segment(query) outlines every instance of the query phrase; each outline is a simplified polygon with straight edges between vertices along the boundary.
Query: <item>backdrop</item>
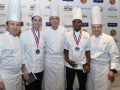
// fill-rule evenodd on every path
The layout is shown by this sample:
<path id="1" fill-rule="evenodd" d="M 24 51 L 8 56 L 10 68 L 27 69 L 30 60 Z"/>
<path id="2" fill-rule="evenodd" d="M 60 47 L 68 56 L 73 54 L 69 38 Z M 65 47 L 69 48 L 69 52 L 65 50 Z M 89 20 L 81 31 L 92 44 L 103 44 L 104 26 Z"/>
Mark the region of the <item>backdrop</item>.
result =
<path id="1" fill-rule="evenodd" d="M 82 9 L 83 19 L 83 29 L 92 34 L 91 27 L 91 8 L 96 5 L 97 5 L 101 8 L 102 18 L 103 32 L 108 34 L 112 36 L 115 40 L 120 52 L 120 44 L 119 40 L 120 36 L 120 24 L 119 26 L 120 20 L 120 0 L 58 0 L 59 4 L 59 11 L 60 21 L 60 25 L 66 27 L 68 31 L 72 30 L 72 12 L 73 7 L 78 7 Z M 43 21 L 42 24 L 42 29 L 44 30 L 45 27 L 49 27 L 50 25 L 49 21 L 50 13 L 50 0 L 21 0 L 21 28 L 22 32 L 29 29 L 31 26 L 31 18 L 34 8 L 36 2 L 40 3 L 41 5 L 41 9 Z M 1 33 L 5 32 L 6 28 L 6 26 L 5 24 L 7 20 L 7 18 L 8 4 L 9 0 L 0 0 L 0 33 Z M 116 80 L 113 84 L 113 85 L 111 86 L 116 87 L 120 86 L 120 79 L 119 72 L 116 76 Z M 75 79 L 74 86 L 74 90 L 78 90 L 78 82 L 76 78 Z"/>

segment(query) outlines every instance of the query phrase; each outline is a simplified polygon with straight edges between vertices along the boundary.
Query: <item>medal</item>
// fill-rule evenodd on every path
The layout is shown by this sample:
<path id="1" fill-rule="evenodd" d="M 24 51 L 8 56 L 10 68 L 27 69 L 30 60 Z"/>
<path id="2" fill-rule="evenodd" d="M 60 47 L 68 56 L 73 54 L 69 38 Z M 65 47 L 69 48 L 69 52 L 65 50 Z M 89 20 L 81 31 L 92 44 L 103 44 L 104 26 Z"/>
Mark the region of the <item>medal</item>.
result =
<path id="1" fill-rule="evenodd" d="M 75 47 L 75 51 L 79 51 L 81 49 L 79 47 Z"/>
<path id="2" fill-rule="evenodd" d="M 40 50 L 38 48 L 36 51 L 36 54 L 39 54 L 40 52 Z"/>
<path id="3" fill-rule="evenodd" d="M 38 54 L 40 53 L 40 49 L 39 51 L 38 47 L 40 40 L 40 34 L 38 30 L 38 38 L 35 32 L 34 28 L 31 28 L 32 32 L 34 36 L 35 42 L 36 40 L 37 51 L 36 49 L 35 53 Z"/>
<path id="4" fill-rule="evenodd" d="M 78 41 L 76 35 L 75 34 L 75 30 L 73 33 L 73 36 L 76 43 L 77 47 L 75 47 L 75 51 L 79 51 L 80 49 L 78 46 L 80 42 L 82 36 L 82 32 L 80 32 L 78 39 Z"/>

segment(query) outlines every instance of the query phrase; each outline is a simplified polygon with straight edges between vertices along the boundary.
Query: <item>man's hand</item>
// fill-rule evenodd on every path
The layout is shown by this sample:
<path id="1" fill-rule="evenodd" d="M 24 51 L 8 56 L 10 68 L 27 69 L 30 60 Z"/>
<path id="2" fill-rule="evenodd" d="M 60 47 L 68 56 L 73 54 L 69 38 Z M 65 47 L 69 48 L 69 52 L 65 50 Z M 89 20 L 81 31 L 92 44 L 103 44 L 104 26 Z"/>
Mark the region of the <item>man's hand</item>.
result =
<path id="1" fill-rule="evenodd" d="M 28 75 L 29 74 L 27 70 L 25 68 L 22 70 L 23 74 L 25 80 L 29 80 L 30 79 Z"/>
<path id="2" fill-rule="evenodd" d="M 90 69 L 89 65 L 86 63 L 87 64 L 83 64 L 83 73 L 88 73 Z"/>
<path id="3" fill-rule="evenodd" d="M 0 82 L 0 90 L 4 90 L 5 88 L 4 83 L 2 82 Z"/>
<path id="4" fill-rule="evenodd" d="M 90 69 L 89 65 L 86 65 L 85 68 L 85 73 L 88 73 Z"/>
<path id="5" fill-rule="evenodd" d="M 75 64 L 77 63 L 71 60 L 69 60 L 68 63 L 74 68 L 76 68 L 78 64 Z"/>
<path id="6" fill-rule="evenodd" d="M 115 81 L 114 72 L 112 71 L 111 70 L 108 74 L 108 79 L 112 81 L 110 82 L 114 82 Z"/>

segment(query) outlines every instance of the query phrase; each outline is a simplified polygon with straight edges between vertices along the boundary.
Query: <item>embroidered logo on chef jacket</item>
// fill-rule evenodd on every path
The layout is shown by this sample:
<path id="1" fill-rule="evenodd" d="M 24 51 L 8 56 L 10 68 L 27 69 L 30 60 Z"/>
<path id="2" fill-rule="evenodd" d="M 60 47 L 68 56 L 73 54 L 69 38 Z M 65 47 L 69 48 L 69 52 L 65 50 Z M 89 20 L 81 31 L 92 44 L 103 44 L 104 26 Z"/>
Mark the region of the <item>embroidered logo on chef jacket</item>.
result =
<path id="1" fill-rule="evenodd" d="M 82 4 L 86 4 L 87 0 L 80 0 L 80 1 Z"/>
<path id="2" fill-rule="evenodd" d="M 117 33 L 115 29 L 112 29 L 110 32 L 111 37 L 112 36 L 116 36 Z"/>
<path id="3" fill-rule="evenodd" d="M 109 2 L 112 6 L 113 5 L 116 3 L 116 0 L 109 0 Z"/>

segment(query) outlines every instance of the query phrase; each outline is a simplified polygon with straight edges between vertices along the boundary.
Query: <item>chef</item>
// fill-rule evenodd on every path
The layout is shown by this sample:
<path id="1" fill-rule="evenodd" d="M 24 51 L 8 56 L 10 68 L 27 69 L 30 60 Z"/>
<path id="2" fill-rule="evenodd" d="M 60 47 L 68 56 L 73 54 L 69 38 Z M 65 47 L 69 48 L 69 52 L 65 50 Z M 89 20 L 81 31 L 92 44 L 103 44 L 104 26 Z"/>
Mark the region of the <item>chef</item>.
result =
<path id="1" fill-rule="evenodd" d="M 60 21 L 59 15 L 58 12 L 58 0 L 53 0 L 51 1 L 50 16 L 49 21 L 51 25 L 51 27 L 46 28 L 45 33 L 45 52 L 46 50 L 45 59 L 45 68 L 44 72 L 45 70 L 44 77 L 45 81 L 44 82 L 44 90 L 65 90 L 65 82 L 64 65 L 64 37 L 67 30 L 65 28 L 58 26 Z"/>
<path id="2" fill-rule="evenodd" d="M 74 7 L 72 12 L 73 16 L 72 22 L 73 26 L 73 30 L 67 33 L 66 33 L 64 46 L 65 50 L 66 67 L 66 73 L 67 85 L 67 89 L 65 90 L 73 90 L 73 86 L 75 75 L 77 74 L 78 79 L 79 83 L 79 90 L 86 90 L 85 85 L 86 85 L 87 73 L 88 72 L 89 72 L 90 55 L 90 43 L 89 39 L 90 37 L 89 33 L 86 32 L 82 30 L 81 25 L 82 27 L 82 16 L 81 9 L 76 7 Z"/>
<path id="3" fill-rule="evenodd" d="M 8 12 L 8 16 L 6 24 L 6 28 L 7 30 L 4 34 L 0 35 L 0 90 L 22 90 L 22 81 L 21 74 L 22 60 L 21 47 L 19 37 L 16 35 L 19 33 L 20 29 L 20 1 L 18 0 L 9 0 Z"/>
<path id="4" fill-rule="evenodd" d="M 32 27 L 28 30 L 23 32 L 20 37 L 21 41 L 22 49 L 23 65 L 22 69 L 24 78 L 25 80 L 29 80 L 31 78 L 27 75 L 31 72 L 34 73 L 37 78 L 37 80 L 28 85 L 25 85 L 25 89 L 28 90 L 41 90 L 41 85 L 43 76 L 44 66 L 44 55 L 43 57 L 44 53 L 44 34 L 42 30 L 40 30 L 40 28 L 42 25 L 42 16 L 40 8 L 40 6 L 39 2 L 35 4 L 35 8 L 31 19 L 32 25 Z"/>
<path id="5" fill-rule="evenodd" d="M 118 49 L 114 40 L 112 37 L 102 32 L 102 30 L 101 15 L 100 8 L 98 6 L 94 6 L 96 7 L 93 7 L 91 11 L 92 15 L 92 29 L 94 33 L 95 34 L 91 37 L 90 41 L 91 39 L 91 58 L 90 67 L 90 71 L 88 75 L 87 82 L 87 90 L 111 90 L 111 80 L 112 82 L 114 78 L 114 74 L 118 71 L 117 70 L 119 67 L 119 54 Z"/>

